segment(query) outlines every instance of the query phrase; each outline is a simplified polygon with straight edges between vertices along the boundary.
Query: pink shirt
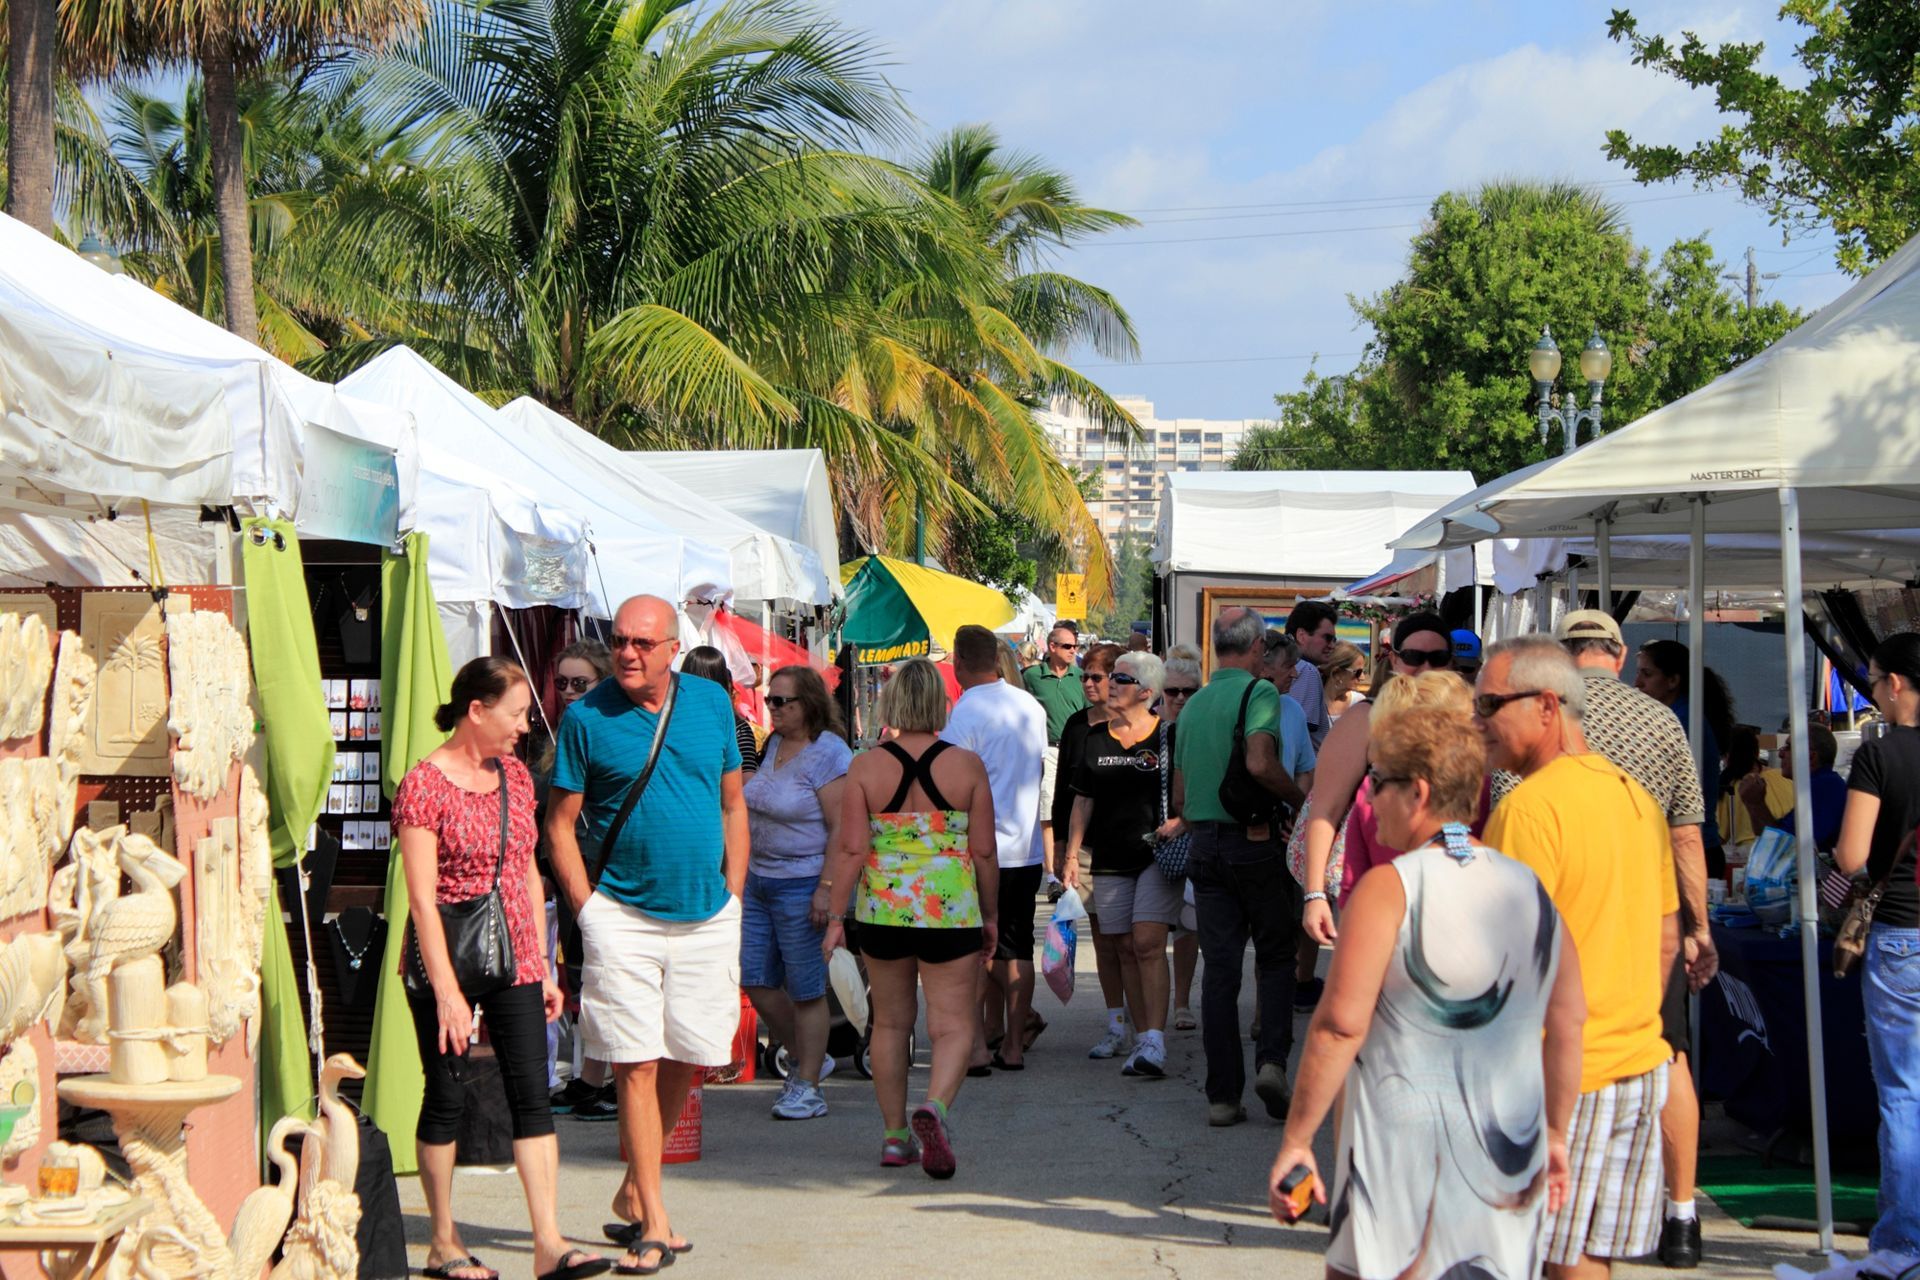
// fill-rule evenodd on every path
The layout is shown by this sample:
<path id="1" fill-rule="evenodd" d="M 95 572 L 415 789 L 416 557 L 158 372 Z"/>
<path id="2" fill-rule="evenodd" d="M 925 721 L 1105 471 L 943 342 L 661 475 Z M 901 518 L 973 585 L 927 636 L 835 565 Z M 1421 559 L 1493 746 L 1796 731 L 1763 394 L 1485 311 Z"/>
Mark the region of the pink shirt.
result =
<path id="1" fill-rule="evenodd" d="M 1359 879 L 1371 867 L 1388 863 L 1400 856 L 1403 851 L 1391 848 L 1379 842 L 1377 817 L 1371 803 L 1371 780 L 1364 780 L 1349 812 L 1345 827 L 1344 861 L 1340 895 L 1343 900 L 1350 894 Z M 1491 779 L 1483 781 L 1477 817 L 1470 827 L 1475 840 L 1481 836 L 1491 808 Z"/>

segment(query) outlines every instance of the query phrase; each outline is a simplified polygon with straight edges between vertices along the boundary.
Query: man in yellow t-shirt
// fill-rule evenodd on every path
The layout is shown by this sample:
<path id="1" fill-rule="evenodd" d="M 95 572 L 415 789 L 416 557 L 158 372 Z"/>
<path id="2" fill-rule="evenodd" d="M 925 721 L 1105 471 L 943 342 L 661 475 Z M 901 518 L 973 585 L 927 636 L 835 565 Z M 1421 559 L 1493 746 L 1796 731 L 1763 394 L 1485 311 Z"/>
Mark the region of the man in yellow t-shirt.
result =
<path id="1" fill-rule="evenodd" d="M 1662 1038 L 1660 1012 L 1664 981 L 1679 947 L 1678 898 L 1665 814 L 1640 785 L 1586 745 L 1580 725 L 1586 684 L 1566 651 L 1548 636 L 1526 636 L 1492 646 L 1476 684 L 1475 719 L 1489 747 L 1491 767 L 1520 774 L 1522 781 L 1495 809 L 1485 830 L 1485 843 L 1529 865 L 1540 878 L 1576 941 L 1589 1013 L 1583 1036 L 1581 1093 L 1568 1143 L 1572 1178 L 1566 1201 L 1545 1223 L 1545 1257 L 1554 1280 L 1607 1276 L 1613 1260 L 1652 1253 L 1658 1241 L 1663 1193 L 1659 1121 L 1671 1051 Z"/>

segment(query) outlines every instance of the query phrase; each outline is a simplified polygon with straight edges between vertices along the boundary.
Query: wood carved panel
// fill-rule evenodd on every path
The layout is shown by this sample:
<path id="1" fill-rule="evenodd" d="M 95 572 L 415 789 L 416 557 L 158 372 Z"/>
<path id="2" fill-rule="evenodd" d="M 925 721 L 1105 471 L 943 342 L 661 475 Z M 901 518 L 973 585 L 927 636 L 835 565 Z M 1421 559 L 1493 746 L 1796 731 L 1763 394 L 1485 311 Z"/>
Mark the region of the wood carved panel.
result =
<path id="1" fill-rule="evenodd" d="M 224 614 L 208 611 L 173 612 L 167 620 L 168 658 L 172 689 L 169 728 L 179 741 L 173 756 L 173 774 L 182 791 L 203 801 L 212 801 L 226 786 L 233 762 L 252 745 L 254 722 L 250 663 L 245 641 Z"/>
<path id="2" fill-rule="evenodd" d="M 169 773 L 168 708 L 163 622 L 158 606 L 145 594 L 134 592 L 88 592 L 82 598 L 82 636 L 84 651 L 98 667 L 94 695 L 89 707 L 79 757 L 82 774 L 156 776 Z"/>
<path id="3" fill-rule="evenodd" d="M 43 727 L 47 688 L 52 672 L 52 635 L 41 615 L 0 612 L 0 741 L 37 737 Z"/>

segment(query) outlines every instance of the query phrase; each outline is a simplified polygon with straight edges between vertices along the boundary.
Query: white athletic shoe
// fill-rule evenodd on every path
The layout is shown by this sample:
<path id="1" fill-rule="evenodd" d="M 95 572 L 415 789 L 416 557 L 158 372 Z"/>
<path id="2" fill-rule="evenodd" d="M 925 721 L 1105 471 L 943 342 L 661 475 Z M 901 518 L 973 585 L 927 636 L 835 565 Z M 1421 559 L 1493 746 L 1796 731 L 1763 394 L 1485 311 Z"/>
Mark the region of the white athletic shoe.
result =
<path id="1" fill-rule="evenodd" d="M 818 1087 L 797 1079 L 788 1079 L 780 1096 L 771 1109 L 772 1118 L 784 1120 L 804 1120 L 825 1116 L 828 1111 L 827 1103 Z"/>
<path id="2" fill-rule="evenodd" d="M 1154 1041 L 1143 1038 L 1138 1041 L 1122 1069 L 1122 1075 L 1156 1078 L 1165 1077 L 1165 1058 L 1164 1049 Z"/>
<path id="3" fill-rule="evenodd" d="M 1115 1028 L 1110 1025 L 1101 1040 L 1089 1050 L 1088 1057 L 1092 1059 L 1110 1059 L 1129 1049 L 1131 1038 L 1124 1027 Z"/>

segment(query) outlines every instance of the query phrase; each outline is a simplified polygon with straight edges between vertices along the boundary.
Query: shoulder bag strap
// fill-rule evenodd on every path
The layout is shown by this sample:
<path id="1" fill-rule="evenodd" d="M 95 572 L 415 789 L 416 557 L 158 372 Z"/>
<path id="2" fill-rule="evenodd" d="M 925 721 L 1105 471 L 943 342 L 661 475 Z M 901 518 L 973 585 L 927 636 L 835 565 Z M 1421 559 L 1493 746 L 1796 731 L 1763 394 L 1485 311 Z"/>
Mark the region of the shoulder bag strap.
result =
<path id="1" fill-rule="evenodd" d="M 499 776 L 500 815 L 499 830 L 499 845 L 496 869 L 491 892 L 497 892 L 500 888 L 508 846 L 510 819 L 509 776 L 500 760 L 496 759 L 492 763 Z"/>
<path id="2" fill-rule="evenodd" d="M 1247 717 L 1251 696 L 1257 686 L 1258 679 L 1249 682 L 1241 700 L 1233 732 L 1233 745 L 1237 750 L 1244 743 Z"/>
<path id="3" fill-rule="evenodd" d="M 1170 779 L 1172 764 L 1169 754 L 1169 741 L 1170 728 L 1163 717 L 1159 727 L 1160 751 L 1160 818 L 1163 825 L 1170 819 Z"/>
<path id="4" fill-rule="evenodd" d="M 597 871 L 603 868 L 634 808 L 647 786 L 657 764 L 675 705 L 680 677 L 675 673 L 670 675 L 668 690 L 659 715 L 649 753 L 641 771 L 630 786 L 601 843 L 596 871 L 590 878 L 597 883 Z"/>

